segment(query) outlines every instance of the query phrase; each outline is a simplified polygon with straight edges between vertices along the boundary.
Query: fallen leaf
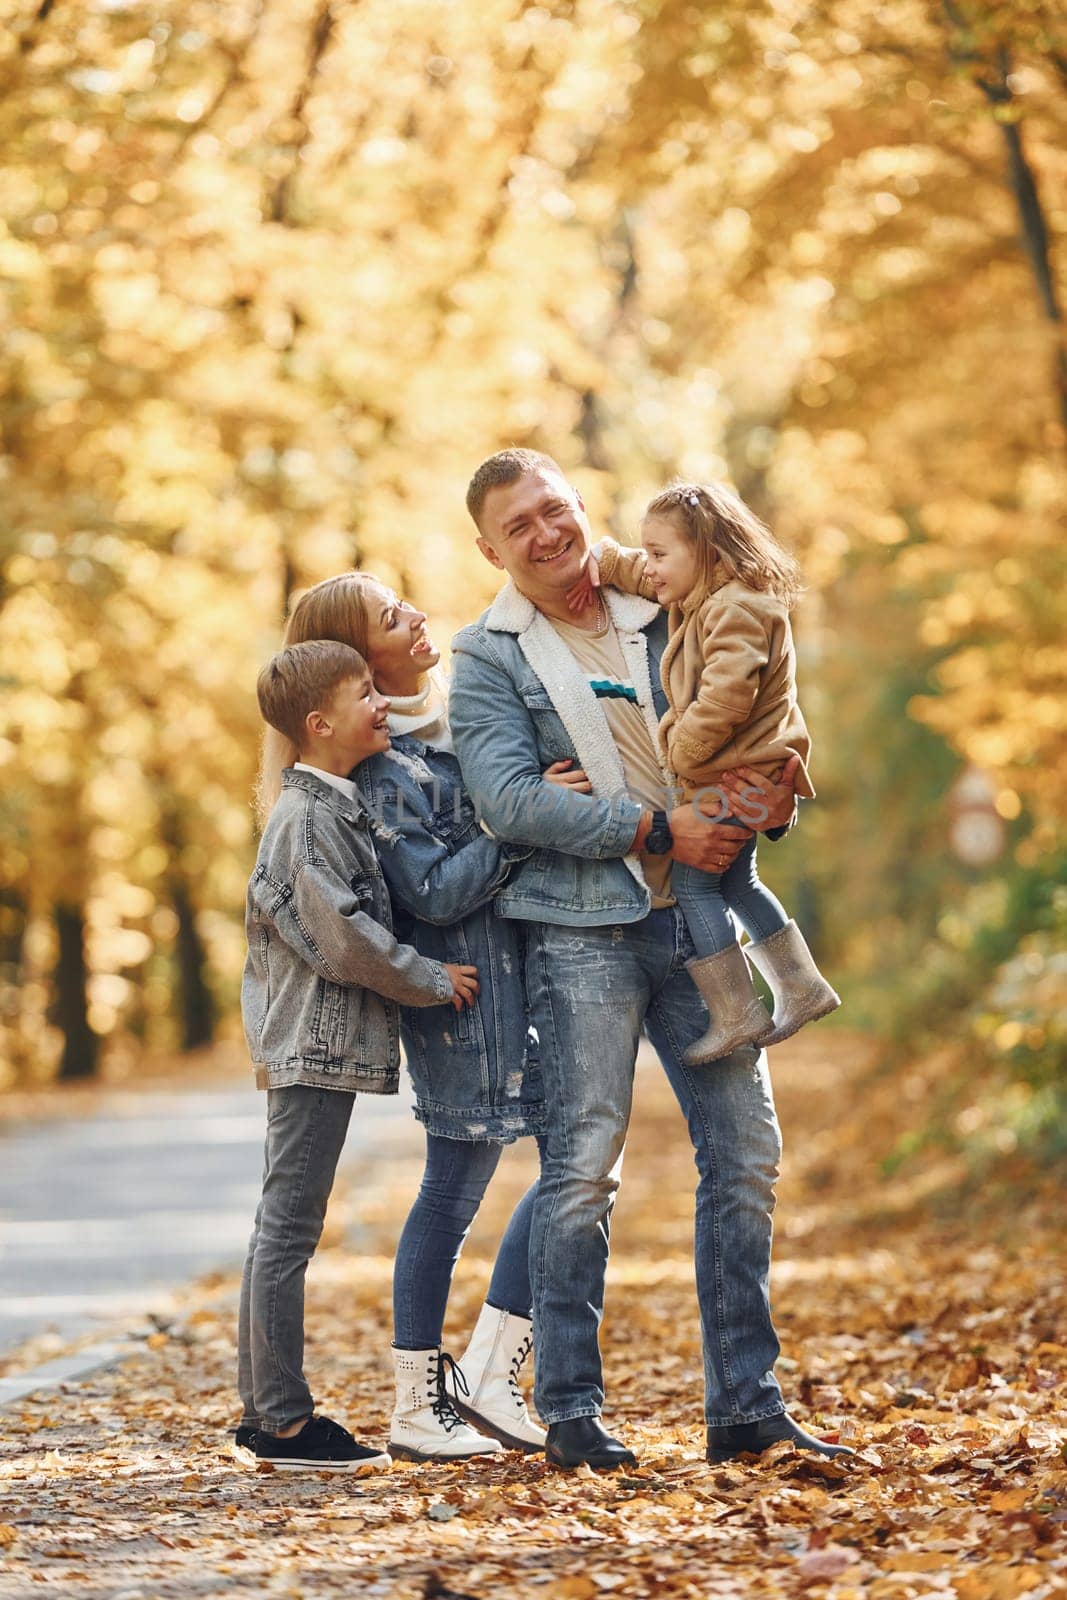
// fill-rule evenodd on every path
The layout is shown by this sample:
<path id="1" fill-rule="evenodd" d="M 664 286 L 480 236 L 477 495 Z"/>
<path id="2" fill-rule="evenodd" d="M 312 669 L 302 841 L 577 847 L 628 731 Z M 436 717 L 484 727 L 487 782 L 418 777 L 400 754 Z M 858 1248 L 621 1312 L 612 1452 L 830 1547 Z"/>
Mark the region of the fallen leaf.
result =
<path id="1" fill-rule="evenodd" d="M 798 1562 L 797 1571 L 809 1582 L 831 1580 L 838 1577 L 859 1560 L 857 1553 L 852 1549 L 831 1543 L 822 1548 L 811 1550 Z"/>
<path id="2" fill-rule="evenodd" d="M 549 1600 L 591 1600 L 598 1594 L 598 1587 L 592 1576 L 575 1576 L 564 1578 L 551 1585 L 543 1591 Z"/>
<path id="3" fill-rule="evenodd" d="M 1032 1496 L 1033 1491 L 1026 1487 L 1000 1491 L 991 1496 L 988 1503 L 992 1510 L 1003 1512 L 1012 1512 L 1024 1509 Z"/>
<path id="4" fill-rule="evenodd" d="M 427 1515 L 429 1519 L 436 1522 L 445 1523 L 451 1520 L 460 1514 L 460 1507 L 444 1502 L 436 1502 L 428 1508 Z"/>

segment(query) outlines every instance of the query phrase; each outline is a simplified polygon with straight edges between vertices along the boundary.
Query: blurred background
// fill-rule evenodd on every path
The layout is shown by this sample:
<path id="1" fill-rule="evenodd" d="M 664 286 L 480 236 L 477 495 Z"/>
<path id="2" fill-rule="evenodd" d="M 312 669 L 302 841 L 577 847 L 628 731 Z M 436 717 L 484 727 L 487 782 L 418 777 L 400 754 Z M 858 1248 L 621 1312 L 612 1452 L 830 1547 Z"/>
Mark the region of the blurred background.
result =
<path id="1" fill-rule="evenodd" d="M 878 1061 L 923 1108 L 898 1156 L 946 1144 L 977 1164 L 1049 1160 L 1064 1151 L 1067 891 L 1062 796 L 1067 780 L 1065 489 L 1067 482 L 1067 30 L 1058 0 L 753 0 L 709 6 L 672 0 L 249 0 L 9 2 L 0 55 L 3 503 L 0 539 L 0 1085 L 12 1092 L 75 1080 L 134 1081 L 156 1062 L 238 1039 L 243 893 L 255 846 L 251 794 L 260 733 L 253 686 L 295 592 L 347 566 L 369 567 L 427 611 L 440 644 L 491 600 L 498 578 L 476 552 L 462 497 L 476 462 L 507 442 L 548 449 L 571 471 L 598 528 L 634 540 L 643 501 L 674 475 L 730 478 L 802 559 L 809 591 L 794 618 L 819 797 L 790 843 L 762 859 L 846 999 L 841 1023 L 879 1040 Z"/>

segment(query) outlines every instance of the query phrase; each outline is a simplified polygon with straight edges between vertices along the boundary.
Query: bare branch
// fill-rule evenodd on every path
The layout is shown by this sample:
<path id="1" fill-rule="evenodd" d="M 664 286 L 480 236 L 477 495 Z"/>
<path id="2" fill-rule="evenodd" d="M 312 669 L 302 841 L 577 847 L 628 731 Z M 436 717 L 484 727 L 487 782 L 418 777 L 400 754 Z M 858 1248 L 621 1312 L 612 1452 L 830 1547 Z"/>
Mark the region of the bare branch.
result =
<path id="1" fill-rule="evenodd" d="M 264 210 L 270 220 L 292 226 L 291 207 L 293 186 L 302 153 L 310 137 L 310 128 L 304 115 L 323 58 L 333 34 L 336 18 L 331 0 L 323 0 L 314 22 L 309 42 L 306 66 L 287 116 L 297 128 L 297 137 L 289 143 L 289 164 L 266 199 Z"/>

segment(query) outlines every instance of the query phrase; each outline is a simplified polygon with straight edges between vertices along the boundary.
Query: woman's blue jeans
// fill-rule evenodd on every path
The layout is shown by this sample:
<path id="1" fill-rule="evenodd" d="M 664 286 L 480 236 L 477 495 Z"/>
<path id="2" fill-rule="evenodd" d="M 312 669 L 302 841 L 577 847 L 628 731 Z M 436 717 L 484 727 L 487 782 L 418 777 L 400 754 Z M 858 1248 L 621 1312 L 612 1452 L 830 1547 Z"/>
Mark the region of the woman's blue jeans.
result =
<path id="1" fill-rule="evenodd" d="M 406 1221 L 397 1246 L 393 1276 L 394 1347 L 422 1351 L 440 1346 L 449 1290 L 461 1250 L 504 1149 L 500 1143 L 463 1141 L 426 1133 L 427 1158 L 419 1193 Z M 486 1298 L 492 1307 L 529 1319 L 532 1305 L 529 1264 L 530 1228 L 537 1186 L 536 1182 L 517 1204 L 500 1244 Z"/>

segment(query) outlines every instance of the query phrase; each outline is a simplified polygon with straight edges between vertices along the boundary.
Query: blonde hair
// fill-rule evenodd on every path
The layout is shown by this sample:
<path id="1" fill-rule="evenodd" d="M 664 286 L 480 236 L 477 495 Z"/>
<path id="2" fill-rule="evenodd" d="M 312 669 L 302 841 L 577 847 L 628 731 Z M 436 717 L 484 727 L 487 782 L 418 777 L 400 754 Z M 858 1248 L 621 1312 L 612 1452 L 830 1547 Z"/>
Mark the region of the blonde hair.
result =
<path id="1" fill-rule="evenodd" d="M 333 641 L 359 654 L 365 671 L 369 636 L 369 614 L 366 601 L 366 586 L 381 581 L 366 572 L 346 572 L 319 583 L 304 593 L 291 612 L 285 628 L 283 647 L 302 645 L 314 640 Z M 255 808 L 260 827 L 264 826 L 281 790 L 281 773 L 296 760 L 297 752 L 294 738 L 268 720 L 262 744 L 260 764 L 255 793 Z"/>
<path id="2" fill-rule="evenodd" d="M 793 557 L 781 546 L 764 523 L 731 488 L 721 483 L 705 484 L 679 483 L 658 494 L 648 505 L 644 515 L 671 519 L 694 546 L 701 558 L 700 585 L 709 584 L 717 557 L 726 572 L 752 589 L 773 594 L 791 608 L 803 594 L 800 567 Z"/>
<path id="3" fill-rule="evenodd" d="M 306 719 L 311 712 L 327 707 L 340 684 L 351 678 L 369 676 L 366 660 L 359 652 L 341 642 L 317 640 L 285 647 L 267 662 L 257 679 L 257 700 L 264 720 L 299 749 L 306 733 Z"/>

